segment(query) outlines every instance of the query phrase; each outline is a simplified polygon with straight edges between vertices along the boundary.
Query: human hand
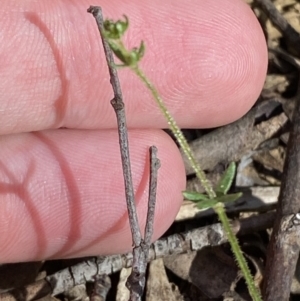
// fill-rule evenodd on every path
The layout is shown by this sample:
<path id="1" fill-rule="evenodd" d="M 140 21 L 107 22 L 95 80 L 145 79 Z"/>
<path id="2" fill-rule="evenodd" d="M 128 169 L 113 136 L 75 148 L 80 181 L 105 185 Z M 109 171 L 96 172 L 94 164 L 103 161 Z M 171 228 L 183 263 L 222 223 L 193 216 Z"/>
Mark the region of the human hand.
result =
<path id="1" fill-rule="evenodd" d="M 105 17 L 118 19 L 124 14 L 128 15 L 131 25 L 126 38 L 131 47 L 139 45 L 141 39 L 145 41 L 146 53 L 140 65 L 157 87 L 170 111 L 181 127 L 214 127 L 234 121 L 246 113 L 256 100 L 262 88 L 266 72 L 267 52 L 263 34 L 255 17 L 247 5 L 241 0 L 140 1 L 123 1 L 116 5 L 117 1 L 104 1 L 93 3 L 86 1 L 69 2 L 65 1 L 5 1 L 1 3 L 0 84 L 0 234 L 0 261 L 4 263 L 11 262 L 126 252 L 130 250 L 132 242 L 127 218 L 122 171 L 114 112 L 110 104 L 112 91 L 98 31 L 92 16 L 85 12 L 90 5 L 101 5 Z M 172 223 L 182 201 L 182 192 L 185 188 L 185 170 L 176 144 L 159 128 L 167 128 L 166 123 L 150 94 L 129 70 L 120 70 L 119 74 L 126 108 L 133 178 L 136 194 L 137 209 L 141 225 L 144 225 L 147 208 L 149 169 L 148 147 L 156 144 L 161 165 L 158 176 L 158 186 L 154 238 L 158 238 Z"/>

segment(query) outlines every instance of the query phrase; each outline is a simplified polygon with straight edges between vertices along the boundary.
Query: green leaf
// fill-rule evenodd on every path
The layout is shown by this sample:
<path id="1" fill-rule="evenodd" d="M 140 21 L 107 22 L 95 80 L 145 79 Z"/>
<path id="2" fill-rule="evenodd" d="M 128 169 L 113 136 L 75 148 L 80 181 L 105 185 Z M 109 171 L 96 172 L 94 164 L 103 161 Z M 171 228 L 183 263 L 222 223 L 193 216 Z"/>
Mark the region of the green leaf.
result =
<path id="1" fill-rule="evenodd" d="M 241 197 L 242 195 L 242 193 L 240 192 L 232 194 L 231 194 L 220 196 L 214 199 L 215 201 L 216 199 L 217 203 L 230 203 L 235 201 Z"/>
<path id="2" fill-rule="evenodd" d="M 134 48 L 130 50 L 128 50 L 124 47 L 123 43 L 119 40 L 113 40 L 109 39 L 107 40 L 111 49 L 117 58 L 126 66 L 136 66 L 143 56 L 145 51 L 145 47 L 143 41 L 141 43 L 139 47 L 140 48 Z"/>
<path id="3" fill-rule="evenodd" d="M 216 192 L 217 196 L 222 196 L 226 195 L 231 186 L 235 175 L 236 169 L 236 164 L 233 162 L 232 161 L 222 176 L 216 187 Z"/>
<path id="4" fill-rule="evenodd" d="M 204 201 L 200 201 L 196 203 L 197 208 L 202 209 L 206 209 L 214 207 L 218 202 L 217 200 L 213 199 L 208 199 Z"/>
<path id="5" fill-rule="evenodd" d="M 196 203 L 197 208 L 201 209 L 205 209 L 213 207 L 219 203 L 222 203 L 226 205 L 227 203 L 231 203 L 235 201 L 242 196 L 242 192 L 232 194 L 224 195 L 211 199 L 206 195 L 197 192 L 191 191 L 182 191 L 184 198 L 193 202 Z"/>
<path id="6" fill-rule="evenodd" d="M 127 16 L 123 14 L 125 21 L 119 20 L 115 21 L 108 19 L 105 20 L 103 25 L 104 27 L 104 33 L 106 38 L 108 39 L 112 39 L 117 40 L 121 38 L 127 29 L 129 25 L 129 21 Z"/>
<path id="7" fill-rule="evenodd" d="M 196 204 L 197 208 L 202 209 L 206 209 L 211 208 L 217 205 L 218 204 L 222 204 L 226 205 L 227 203 L 231 203 L 235 201 L 241 197 L 242 195 L 242 193 L 240 191 L 239 193 L 224 195 L 226 196 L 221 196 L 214 199 L 209 199 L 198 201 Z"/>
<path id="8" fill-rule="evenodd" d="M 210 200 L 208 196 L 194 191 L 183 191 L 182 193 L 185 199 L 195 202 L 201 201 L 205 201 Z"/>
<path id="9" fill-rule="evenodd" d="M 219 202 L 212 199 L 208 199 L 210 198 L 206 195 L 193 191 L 182 191 L 184 198 L 193 202 L 196 204 L 197 208 L 201 209 L 205 209 L 210 208 L 217 204 Z"/>
<path id="10" fill-rule="evenodd" d="M 130 56 L 127 62 L 128 65 L 131 66 L 137 65 L 137 64 L 141 59 L 143 56 L 145 51 L 145 47 L 143 41 L 141 41 L 139 48 L 133 48 L 130 52 Z"/>
<path id="11" fill-rule="evenodd" d="M 145 45 L 143 41 L 141 41 L 140 46 L 138 50 L 139 61 L 144 55 L 145 51 Z"/>

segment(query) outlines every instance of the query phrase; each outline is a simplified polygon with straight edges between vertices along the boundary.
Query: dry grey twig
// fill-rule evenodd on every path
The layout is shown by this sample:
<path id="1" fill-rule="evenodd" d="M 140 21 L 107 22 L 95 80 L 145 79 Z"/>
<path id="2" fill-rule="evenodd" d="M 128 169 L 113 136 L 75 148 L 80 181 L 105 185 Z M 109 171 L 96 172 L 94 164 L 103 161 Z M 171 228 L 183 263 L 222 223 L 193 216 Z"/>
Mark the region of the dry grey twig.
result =
<path id="1" fill-rule="evenodd" d="M 145 276 L 149 249 L 153 232 L 153 227 L 156 198 L 157 176 L 157 172 L 160 166 L 159 161 L 156 156 L 157 150 L 155 146 L 150 147 L 150 175 L 148 211 L 144 236 L 143 240 L 138 221 L 135 203 L 130 160 L 129 153 L 128 136 L 125 112 L 121 89 L 116 68 L 114 62 L 113 53 L 104 35 L 104 24 L 101 7 L 91 6 L 88 10 L 95 18 L 100 34 L 110 75 L 110 81 L 112 85 L 114 93 L 114 97 L 111 102 L 116 114 L 118 126 L 119 140 L 124 178 L 127 207 L 134 247 L 133 248 L 133 255 L 132 272 L 127 281 L 127 286 L 130 290 L 130 300 L 135 301 L 141 300 L 143 294 L 145 283 Z"/>

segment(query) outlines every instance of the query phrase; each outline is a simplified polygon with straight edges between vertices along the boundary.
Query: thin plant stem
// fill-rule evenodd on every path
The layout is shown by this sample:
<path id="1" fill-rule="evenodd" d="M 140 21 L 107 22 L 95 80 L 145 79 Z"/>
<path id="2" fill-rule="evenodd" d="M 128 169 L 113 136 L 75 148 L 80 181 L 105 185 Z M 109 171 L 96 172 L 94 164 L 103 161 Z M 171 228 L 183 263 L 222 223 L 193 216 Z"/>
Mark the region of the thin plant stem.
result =
<path id="1" fill-rule="evenodd" d="M 250 270 L 243 254 L 240 247 L 236 236 L 233 232 L 231 228 L 229 220 L 226 214 L 224 209 L 224 205 L 221 203 L 216 204 L 213 208 L 218 215 L 219 219 L 221 222 L 227 236 L 228 240 L 230 244 L 236 260 L 242 272 L 248 288 L 250 296 L 252 297 L 253 301 L 262 301 L 262 298 L 259 291 L 255 285 Z"/>
<path id="2" fill-rule="evenodd" d="M 182 132 L 174 119 L 166 107 L 158 92 L 154 86 L 145 75 L 141 69 L 136 65 L 130 67 L 134 72 L 141 80 L 151 92 L 159 107 L 167 121 L 170 128 L 175 137 L 190 163 L 196 174 L 201 183 L 210 199 L 216 198 L 216 193 L 215 193 L 211 184 L 207 178 L 206 178 L 205 174 L 199 165 L 194 156 Z"/>

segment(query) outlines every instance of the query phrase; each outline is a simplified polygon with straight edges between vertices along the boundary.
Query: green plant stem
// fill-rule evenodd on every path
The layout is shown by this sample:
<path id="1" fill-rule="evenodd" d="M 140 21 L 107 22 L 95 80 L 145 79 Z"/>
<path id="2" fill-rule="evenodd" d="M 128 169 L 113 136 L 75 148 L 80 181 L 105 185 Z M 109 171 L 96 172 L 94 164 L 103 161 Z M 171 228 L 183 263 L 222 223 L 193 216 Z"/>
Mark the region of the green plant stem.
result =
<path id="1" fill-rule="evenodd" d="M 235 255 L 236 260 L 243 274 L 245 281 L 246 281 L 249 292 L 249 293 L 254 301 L 262 301 L 262 298 L 259 291 L 256 286 L 255 287 L 254 281 L 247 263 L 244 257 L 236 237 L 232 231 L 229 220 L 226 214 L 224 209 L 224 205 L 221 203 L 216 204 L 213 208 L 218 215 L 219 218 L 223 226 L 231 246 L 232 250 Z"/>
<path id="2" fill-rule="evenodd" d="M 204 173 L 196 161 L 188 144 L 180 129 L 171 115 L 167 109 L 163 101 L 160 97 L 157 91 L 152 83 L 151 83 L 138 66 L 136 63 L 135 65 L 130 67 L 135 73 L 138 76 L 151 92 L 156 101 L 164 116 L 168 120 L 168 124 L 172 132 L 183 150 L 196 174 L 204 188 L 205 188 L 206 192 L 210 199 L 215 199 L 217 196 L 210 183 L 207 179 Z M 233 252 L 238 265 L 242 272 L 246 282 L 248 289 L 253 301 L 263 301 L 259 291 L 256 287 L 252 276 L 246 261 L 240 248 L 238 241 L 236 237 L 232 231 L 230 225 L 229 220 L 226 214 L 223 203 L 217 203 L 213 208 L 216 213 L 217 213 L 226 233 Z"/>
<path id="3" fill-rule="evenodd" d="M 135 74 L 138 76 L 151 92 L 158 105 L 167 121 L 170 128 L 172 132 L 176 138 L 180 146 L 185 154 L 196 174 L 201 183 L 210 199 L 216 198 L 216 193 L 215 193 L 211 184 L 200 167 L 196 161 L 194 156 L 185 138 L 177 124 L 172 116 L 167 109 L 164 103 L 153 84 L 151 83 L 142 71 L 137 64 L 129 67 L 135 72 Z"/>
<path id="4" fill-rule="evenodd" d="M 130 67 L 132 71 L 136 74 L 151 92 L 158 106 L 166 119 L 171 130 L 181 147 L 207 194 L 210 204 L 206 204 L 213 208 L 218 215 L 223 226 L 238 264 L 243 274 L 247 284 L 249 292 L 254 301 L 262 301 L 259 291 L 256 287 L 246 261 L 241 250 L 236 237 L 232 231 L 230 225 L 229 220 L 225 212 L 223 203 L 215 203 L 224 197 L 236 198 L 240 197 L 237 194 L 233 195 L 226 195 L 235 172 L 233 168 L 229 169 L 228 173 L 221 182 L 218 188 L 218 197 L 211 184 L 206 177 L 205 174 L 198 164 L 184 136 L 174 119 L 169 112 L 163 101 L 160 97 L 156 89 L 139 67 L 138 63 L 144 54 L 144 45 L 142 41 L 139 48 L 134 48 L 129 51 L 125 48 L 120 38 L 128 27 L 128 18 L 125 16 L 125 22 L 119 21 L 115 22 L 108 20 L 106 36 L 110 46 L 114 53 L 123 64 L 119 67 Z"/>

